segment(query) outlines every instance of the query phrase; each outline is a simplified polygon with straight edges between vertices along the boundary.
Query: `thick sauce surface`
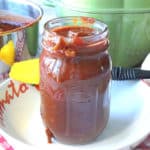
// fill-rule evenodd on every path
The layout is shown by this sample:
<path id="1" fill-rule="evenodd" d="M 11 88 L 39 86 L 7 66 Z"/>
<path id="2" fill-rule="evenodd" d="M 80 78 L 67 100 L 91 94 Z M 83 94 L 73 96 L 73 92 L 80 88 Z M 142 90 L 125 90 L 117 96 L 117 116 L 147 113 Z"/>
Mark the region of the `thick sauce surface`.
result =
<path id="1" fill-rule="evenodd" d="M 44 38 L 43 43 L 43 50 L 40 59 L 40 70 L 41 78 L 40 82 L 41 100 L 41 115 L 44 123 L 47 130 L 51 131 L 54 136 L 58 140 L 63 143 L 76 144 L 80 144 L 88 142 L 94 140 L 102 131 L 105 127 L 107 123 L 109 115 L 109 92 L 110 70 L 110 61 L 108 53 L 107 54 L 108 40 L 106 39 L 102 40 L 95 43 L 91 42 L 87 42 L 84 38 L 85 37 L 93 35 L 95 31 L 91 28 L 87 27 L 69 26 L 54 28 L 52 35 L 54 36 L 49 35 L 49 38 Z"/>
<path id="2" fill-rule="evenodd" d="M 20 27 L 26 26 L 27 24 L 31 24 L 34 20 L 35 19 L 27 16 L 18 15 L 11 13 L 8 11 L 4 10 L 0 10 L 0 34 L 2 34 L 7 31 L 19 28 Z"/>
<path id="3" fill-rule="evenodd" d="M 10 30 L 20 27 L 21 27 L 21 24 L 20 24 L 13 22 L 14 23 L 0 21 L 0 32 L 4 31 L 2 32 Z"/>

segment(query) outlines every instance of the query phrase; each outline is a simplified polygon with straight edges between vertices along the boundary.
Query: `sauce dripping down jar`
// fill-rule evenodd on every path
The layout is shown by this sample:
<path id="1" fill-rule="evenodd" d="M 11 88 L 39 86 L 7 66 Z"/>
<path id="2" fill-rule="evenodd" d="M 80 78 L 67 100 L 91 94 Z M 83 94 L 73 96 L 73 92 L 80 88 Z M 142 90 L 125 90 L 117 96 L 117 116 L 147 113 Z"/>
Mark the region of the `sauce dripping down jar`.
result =
<path id="1" fill-rule="evenodd" d="M 110 104 L 110 95 L 109 90 L 111 78 L 111 68 L 112 68 L 110 56 L 108 52 L 109 43 L 108 36 L 108 29 L 106 25 L 100 21 L 93 18 L 83 17 L 63 17 L 61 18 L 56 18 L 47 22 L 44 27 L 44 31 L 42 41 L 42 45 L 43 49 L 40 58 L 40 82 L 41 104 L 41 116 L 47 130 L 52 133 L 57 140 L 63 143 L 70 144 L 84 144 L 93 141 L 103 131 L 107 124 L 109 116 Z"/>

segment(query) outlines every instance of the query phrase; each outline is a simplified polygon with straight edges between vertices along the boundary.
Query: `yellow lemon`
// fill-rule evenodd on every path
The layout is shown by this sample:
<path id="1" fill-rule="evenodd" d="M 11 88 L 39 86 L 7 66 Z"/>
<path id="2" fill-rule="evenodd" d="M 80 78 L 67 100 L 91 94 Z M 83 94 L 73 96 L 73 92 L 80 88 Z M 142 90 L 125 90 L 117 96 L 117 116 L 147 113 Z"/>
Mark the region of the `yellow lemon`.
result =
<path id="1" fill-rule="evenodd" d="M 33 58 L 35 59 L 26 60 L 19 62 L 14 63 L 11 68 L 9 75 L 9 77 L 15 80 L 20 81 L 25 83 L 34 84 L 39 84 L 40 78 L 39 63 L 39 58 Z"/>
<path id="2" fill-rule="evenodd" d="M 14 44 L 12 40 L 11 40 L 1 48 L 0 53 L 0 60 L 7 64 L 7 65 L 11 65 L 10 66 L 14 63 L 15 57 L 15 49 Z"/>

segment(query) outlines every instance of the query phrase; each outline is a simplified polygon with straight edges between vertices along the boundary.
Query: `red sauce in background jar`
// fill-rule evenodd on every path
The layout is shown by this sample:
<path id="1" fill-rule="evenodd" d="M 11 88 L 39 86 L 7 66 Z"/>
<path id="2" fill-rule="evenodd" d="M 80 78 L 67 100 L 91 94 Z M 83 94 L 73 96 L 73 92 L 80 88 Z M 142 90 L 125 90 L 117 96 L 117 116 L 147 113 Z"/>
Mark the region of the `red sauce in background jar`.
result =
<path id="1" fill-rule="evenodd" d="M 110 107 L 109 104 L 110 100 L 109 93 L 109 86 L 111 75 L 111 61 L 107 50 L 109 45 L 108 36 L 108 30 L 106 25 L 99 21 L 92 18 L 82 17 L 65 17 L 51 20 L 45 24 L 45 31 L 44 31 L 42 44 L 43 48 L 40 58 L 40 74 L 41 78 L 40 80 L 41 102 L 41 115 L 47 131 L 51 131 L 55 138 L 62 143 L 73 144 L 82 144 L 94 140 L 103 130 L 106 127 L 109 116 L 109 111 Z"/>

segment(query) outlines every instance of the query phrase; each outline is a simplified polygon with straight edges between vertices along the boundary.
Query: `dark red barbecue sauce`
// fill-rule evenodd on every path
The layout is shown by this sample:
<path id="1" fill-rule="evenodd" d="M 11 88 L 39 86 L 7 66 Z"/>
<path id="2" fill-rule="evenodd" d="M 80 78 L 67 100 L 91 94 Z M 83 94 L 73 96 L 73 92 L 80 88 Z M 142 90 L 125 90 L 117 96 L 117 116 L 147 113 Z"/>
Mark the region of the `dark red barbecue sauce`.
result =
<path id="1" fill-rule="evenodd" d="M 102 38 L 97 35 L 101 34 L 103 33 L 98 33 L 95 29 L 89 26 L 76 26 L 66 26 L 56 27 L 45 31 L 43 37 L 42 43 L 43 47 L 42 53 L 40 57 L 40 74 L 41 78 L 40 81 L 41 103 L 41 115 L 50 139 L 50 131 L 57 140 L 63 143 L 72 144 L 83 144 L 91 141 L 95 139 L 103 130 L 106 126 L 109 116 L 109 103 L 110 99 L 109 94 L 109 87 L 111 67 L 111 61 L 107 50 L 108 46 L 108 39 L 107 35 Z"/>

